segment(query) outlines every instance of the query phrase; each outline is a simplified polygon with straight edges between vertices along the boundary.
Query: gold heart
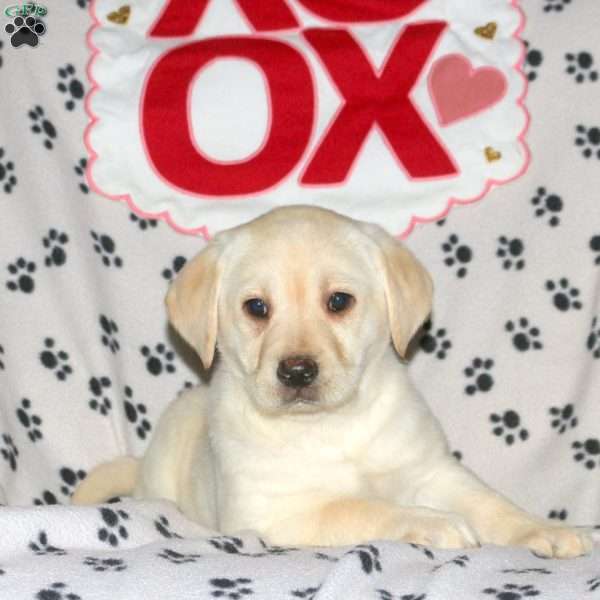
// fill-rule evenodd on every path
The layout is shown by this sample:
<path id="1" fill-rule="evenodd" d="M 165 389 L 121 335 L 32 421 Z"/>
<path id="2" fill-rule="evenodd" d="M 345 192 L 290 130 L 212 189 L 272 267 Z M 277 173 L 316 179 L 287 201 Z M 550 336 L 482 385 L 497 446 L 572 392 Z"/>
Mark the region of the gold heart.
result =
<path id="1" fill-rule="evenodd" d="M 502 155 L 500 152 L 489 146 L 485 148 L 484 153 L 485 151 L 485 156 L 488 162 L 493 162 L 501 159 Z"/>
<path id="2" fill-rule="evenodd" d="M 475 28 L 474 33 L 481 37 L 489 40 L 493 39 L 496 33 L 497 29 L 497 24 L 494 22 L 488 22 L 486 25 Z"/>
<path id="3" fill-rule="evenodd" d="M 112 12 L 107 15 L 107 19 L 112 22 L 121 25 L 125 25 L 128 21 L 131 13 L 131 9 L 129 5 L 125 5 L 120 7 L 117 11 Z"/>

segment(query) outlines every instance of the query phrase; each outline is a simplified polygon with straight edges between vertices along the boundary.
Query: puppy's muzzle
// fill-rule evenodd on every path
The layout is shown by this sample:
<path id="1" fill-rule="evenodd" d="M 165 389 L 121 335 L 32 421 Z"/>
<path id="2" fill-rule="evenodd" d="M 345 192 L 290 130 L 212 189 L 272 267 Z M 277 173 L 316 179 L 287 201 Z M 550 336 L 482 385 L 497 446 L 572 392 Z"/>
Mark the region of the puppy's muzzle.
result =
<path id="1" fill-rule="evenodd" d="M 308 357 L 295 357 L 290 357 L 280 361 L 277 370 L 277 376 L 280 382 L 288 387 L 295 388 L 301 388 L 310 385 L 317 377 L 319 369 L 317 363 Z"/>

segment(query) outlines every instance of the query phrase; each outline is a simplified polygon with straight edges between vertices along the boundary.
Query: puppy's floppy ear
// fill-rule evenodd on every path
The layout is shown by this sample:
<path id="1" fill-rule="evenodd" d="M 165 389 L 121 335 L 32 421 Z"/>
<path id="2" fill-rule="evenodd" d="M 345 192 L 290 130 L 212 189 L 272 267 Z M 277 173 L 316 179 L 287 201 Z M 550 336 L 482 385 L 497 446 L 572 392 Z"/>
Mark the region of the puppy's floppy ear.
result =
<path id="1" fill-rule="evenodd" d="M 221 252 L 221 248 L 213 242 L 188 262 L 179 273 L 170 287 L 166 297 L 167 312 L 171 323 L 180 334 L 198 353 L 205 369 L 210 369 L 214 356 L 218 326 L 218 296 L 220 284 L 220 272 L 219 259 Z"/>
<path id="2" fill-rule="evenodd" d="M 370 236 L 377 244 L 382 257 L 385 290 L 392 341 L 396 350 L 401 357 L 405 357 L 408 345 L 413 336 L 431 312 L 433 296 L 433 284 L 430 276 L 423 266 L 405 246 L 378 226 L 370 225 L 367 230 Z"/>

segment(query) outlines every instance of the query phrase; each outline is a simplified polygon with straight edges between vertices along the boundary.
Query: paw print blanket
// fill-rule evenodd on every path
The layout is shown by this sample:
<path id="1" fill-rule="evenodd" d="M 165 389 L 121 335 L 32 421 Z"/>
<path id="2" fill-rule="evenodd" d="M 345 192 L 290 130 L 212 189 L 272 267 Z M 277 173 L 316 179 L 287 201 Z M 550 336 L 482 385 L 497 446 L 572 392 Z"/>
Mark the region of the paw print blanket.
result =
<path id="1" fill-rule="evenodd" d="M 125 453 L 140 455 L 146 447 L 163 407 L 184 388 L 198 381 L 198 363 L 168 327 L 162 304 L 167 285 L 205 242 L 203 236 L 268 209 L 282 193 L 290 201 L 310 201 L 385 224 L 405 241 L 431 270 L 437 291 L 432 319 L 426 325 L 411 365 L 414 381 L 442 423 L 456 456 L 496 488 L 535 514 L 566 523 L 596 528 L 600 523 L 600 45 L 593 24 L 600 22 L 600 6 L 579 0 L 354 2 L 287 1 L 268 3 L 279 10 L 259 11 L 264 4 L 241 0 L 200 2 L 46 0 L 46 3 L 6 3 L 0 14 L 0 597 L 37 599 L 231 598 L 446 600 L 592 598 L 599 593 L 598 544 L 591 557 L 568 561 L 544 560 L 518 547 L 444 551 L 375 539 L 368 544 L 339 548 L 275 548 L 249 530 L 227 538 L 187 520 L 169 502 L 126 500 L 88 508 L 69 507 L 69 496 L 94 465 Z M 193 186 L 217 184 L 222 173 L 253 167 L 237 180 L 259 187 L 244 194 L 215 195 Z M 185 135 L 205 170 L 178 168 L 188 160 L 173 149 L 172 135 Z M 284 79 L 259 47 L 264 41 L 295 73 Z M 403 145 L 424 138 L 436 149 L 429 165 L 414 147 Z M 410 31 L 422 52 L 410 65 L 403 58 Z M 173 78 L 165 58 L 184 55 L 182 78 Z M 418 137 L 397 135 L 397 110 Z M 203 67 L 194 76 L 187 71 L 188 52 Z M 337 50 L 345 49 L 351 67 L 342 70 Z M 177 179 L 183 173 L 203 173 L 195 183 Z M 413 169 L 431 169 L 435 177 L 409 176 Z M 190 79 L 183 117 L 181 82 Z M 443 156 L 457 173 L 442 175 Z M 228 119 L 239 135 L 223 136 Z M 251 169 L 274 160 L 268 173 Z M 460 203 L 486 194 L 487 198 L 461 207 Z M 282 157 L 277 143 L 296 153 Z M 376 102 L 367 112 L 358 102 Z M 347 14 L 370 6 L 372 13 Z"/>

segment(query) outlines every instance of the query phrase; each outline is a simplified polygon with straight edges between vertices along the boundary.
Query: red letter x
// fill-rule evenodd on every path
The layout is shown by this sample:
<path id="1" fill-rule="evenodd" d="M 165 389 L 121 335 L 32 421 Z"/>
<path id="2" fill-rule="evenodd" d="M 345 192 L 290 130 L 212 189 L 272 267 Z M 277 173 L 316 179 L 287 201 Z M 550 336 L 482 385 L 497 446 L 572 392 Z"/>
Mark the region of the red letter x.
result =
<path id="1" fill-rule="evenodd" d="M 365 53 L 348 31 L 333 29 L 308 29 L 302 34 L 316 51 L 344 99 L 343 104 L 327 130 L 301 180 L 304 184 L 330 184 L 344 181 L 372 127 L 377 125 L 397 158 L 412 178 L 430 178 L 455 174 L 456 170 L 452 162 L 412 104 L 409 96 L 436 42 L 446 26 L 445 22 L 430 22 L 407 26 L 394 44 L 380 73 L 375 73 Z"/>

